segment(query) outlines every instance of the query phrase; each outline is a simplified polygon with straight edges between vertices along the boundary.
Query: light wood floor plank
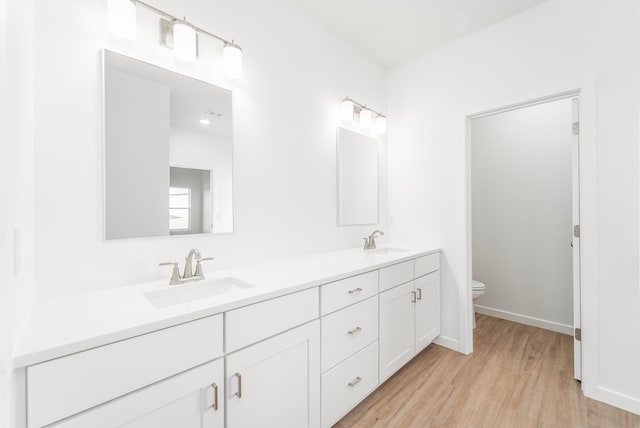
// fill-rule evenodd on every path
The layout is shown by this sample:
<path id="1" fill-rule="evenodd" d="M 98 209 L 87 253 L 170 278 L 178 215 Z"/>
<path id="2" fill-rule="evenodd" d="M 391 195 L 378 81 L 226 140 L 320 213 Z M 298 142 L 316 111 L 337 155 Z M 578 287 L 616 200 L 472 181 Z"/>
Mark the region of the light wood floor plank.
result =
<path id="1" fill-rule="evenodd" d="M 584 397 L 580 389 L 580 383 L 573 379 L 573 339 L 569 336 L 479 314 L 474 339 L 474 354 L 465 356 L 437 345 L 431 345 L 385 383 L 333 427 L 338 428 L 417 427 L 485 427 L 489 428 L 514 427 L 520 428 L 533 427 L 640 428 L 640 416 L 616 408 Z"/>

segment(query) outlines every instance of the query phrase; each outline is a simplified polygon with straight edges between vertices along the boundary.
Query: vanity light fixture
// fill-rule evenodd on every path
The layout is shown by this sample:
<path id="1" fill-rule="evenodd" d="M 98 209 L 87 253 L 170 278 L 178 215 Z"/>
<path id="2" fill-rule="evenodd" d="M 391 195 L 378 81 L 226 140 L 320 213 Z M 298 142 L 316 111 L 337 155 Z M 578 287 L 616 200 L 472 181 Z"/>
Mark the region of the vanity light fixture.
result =
<path id="1" fill-rule="evenodd" d="M 218 40 L 223 43 L 223 50 L 224 76 L 236 79 L 242 76 L 242 48 L 232 40 L 230 41 L 207 31 L 188 22 L 186 18 L 180 19 L 164 11 L 139 0 L 107 0 L 107 12 L 110 32 L 116 36 L 133 40 L 136 34 L 136 6 L 141 6 L 161 16 L 160 21 L 160 44 L 173 49 L 177 58 L 187 61 L 196 61 L 198 54 L 198 35 L 205 35 Z"/>
<path id="2" fill-rule="evenodd" d="M 354 102 L 347 97 L 341 101 L 341 110 L 340 114 L 341 120 L 346 121 L 352 121 L 354 117 Z"/>
<path id="3" fill-rule="evenodd" d="M 342 121 L 350 122 L 354 121 L 354 116 L 358 118 L 360 127 L 365 129 L 370 128 L 373 124 L 373 118 L 375 114 L 375 125 L 374 129 L 377 134 L 385 134 L 387 127 L 387 119 L 385 115 L 372 109 L 367 106 L 355 101 L 349 97 L 345 97 L 340 104 L 340 117 Z"/>
<path id="4" fill-rule="evenodd" d="M 380 114 L 376 117 L 375 124 L 375 129 L 376 133 L 381 134 L 386 134 L 387 126 L 387 121 L 386 116 Z"/>
<path id="5" fill-rule="evenodd" d="M 176 58 L 186 61 L 195 61 L 197 58 L 197 39 L 196 30 L 194 26 L 187 22 L 186 18 L 182 20 L 176 20 L 172 22 L 173 40 L 173 48 Z"/>
<path id="6" fill-rule="evenodd" d="M 208 125 L 212 122 L 210 120 L 206 118 L 203 118 L 199 120 L 200 124 L 204 125 Z"/>
<path id="7" fill-rule="evenodd" d="M 225 42 L 223 49 L 223 55 L 224 73 L 226 77 L 233 78 L 242 78 L 242 51 L 240 47 L 232 41 L 230 42 Z"/>
<path id="8" fill-rule="evenodd" d="M 366 108 L 362 108 L 360 111 L 359 116 L 359 122 L 361 127 L 364 128 L 370 128 L 372 124 L 372 111 Z"/>

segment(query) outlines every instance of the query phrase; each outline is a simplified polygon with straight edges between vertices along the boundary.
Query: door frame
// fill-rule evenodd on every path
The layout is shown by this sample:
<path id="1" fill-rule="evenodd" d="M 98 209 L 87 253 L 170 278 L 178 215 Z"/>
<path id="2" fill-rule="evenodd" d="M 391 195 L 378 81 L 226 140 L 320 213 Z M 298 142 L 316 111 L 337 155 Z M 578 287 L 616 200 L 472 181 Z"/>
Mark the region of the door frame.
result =
<path id="1" fill-rule="evenodd" d="M 598 274 L 597 257 L 597 161 L 596 138 L 596 100 L 595 81 L 592 77 L 551 85 L 523 94 L 486 101 L 466 109 L 459 116 L 462 122 L 458 128 L 462 132 L 457 136 L 462 148 L 459 159 L 464 168 L 460 192 L 463 196 L 464 216 L 460 221 L 460 227 L 463 231 L 464 265 L 460 271 L 462 282 L 460 303 L 459 323 L 461 343 L 460 350 L 465 353 L 473 352 L 472 292 L 471 285 L 472 276 L 471 159 L 471 119 L 487 115 L 566 98 L 578 98 L 580 109 L 580 136 L 579 153 L 580 161 L 579 180 L 580 184 L 579 197 L 579 209 L 581 221 L 580 257 L 581 303 L 580 308 L 582 335 L 582 389 L 587 396 L 598 397 L 598 328 L 597 281 Z"/>

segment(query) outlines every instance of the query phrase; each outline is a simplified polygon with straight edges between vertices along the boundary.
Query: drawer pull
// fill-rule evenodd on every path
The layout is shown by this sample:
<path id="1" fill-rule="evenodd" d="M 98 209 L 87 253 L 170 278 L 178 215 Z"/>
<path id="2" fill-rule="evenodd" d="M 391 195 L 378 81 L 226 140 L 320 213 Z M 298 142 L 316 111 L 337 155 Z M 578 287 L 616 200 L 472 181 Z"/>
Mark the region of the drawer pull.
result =
<path id="1" fill-rule="evenodd" d="M 349 335 L 354 335 L 359 332 L 362 331 L 362 328 L 358 326 L 358 327 L 355 328 L 349 331 L 348 332 Z"/>
<path id="2" fill-rule="evenodd" d="M 352 290 L 350 290 L 347 292 L 351 295 L 352 295 L 362 292 L 363 290 L 363 289 L 359 287 Z"/>
<path id="3" fill-rule="evenodd" d="M 237 372 L 232 376 L 237 377 L 238 381 L 238 391 L 233 395 L 239 397 L 237 398 L 242 398 L 242 378 L 241 374 Z"/>
<path id="4" fill-rule="evenodd" d="M 358 376 L 352 381 L 347 384 L 351 387 L 354 387 L 363 380 L 362 379 L 362 378 Z"/>
<path id="5" fill-rule="evenodd" d="M 411 291 L 412 296 L 411 301 L 412 303 L 416 303 L 416 291 Z"/>
<path id="6" fill-rule="evenodd" d="M 212 407 L 214 411 L 218 411 L 219 407 L 218 392 L 218 387 L 216 383 L 213 383 L 212 385 L 214 394 L 214 398 L 213 403 L 211 407 Z"/>
<path id="7" fill-rule="evenodd" d="M 421 288 L 417 288 L 418 293 L 417 300 L 422 300 L 422 290 Z"/>

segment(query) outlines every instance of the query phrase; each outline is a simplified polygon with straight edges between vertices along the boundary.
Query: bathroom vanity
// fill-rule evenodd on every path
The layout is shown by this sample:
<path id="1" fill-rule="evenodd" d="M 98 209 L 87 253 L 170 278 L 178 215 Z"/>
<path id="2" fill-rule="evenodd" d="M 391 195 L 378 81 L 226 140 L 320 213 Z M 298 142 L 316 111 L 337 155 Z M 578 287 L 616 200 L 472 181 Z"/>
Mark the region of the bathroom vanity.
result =
<path id="1" fill-rule="evenodd" d="M 219 427 L 330 427 L 440 334 L 439 248 L 380 248 L 369 252 L 353 249 L 323 253 L 217 273 L 214 277 L 183 285 L 168 285 L 168 279 L 45 302 L 34 310 L 14 362 L 25 371 L 27 427 Z"/>

